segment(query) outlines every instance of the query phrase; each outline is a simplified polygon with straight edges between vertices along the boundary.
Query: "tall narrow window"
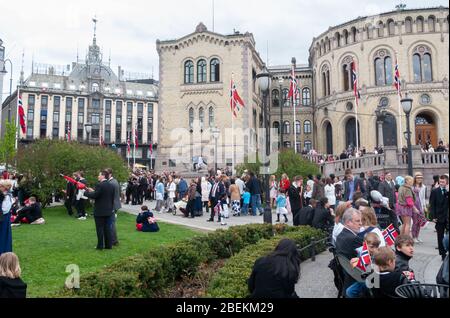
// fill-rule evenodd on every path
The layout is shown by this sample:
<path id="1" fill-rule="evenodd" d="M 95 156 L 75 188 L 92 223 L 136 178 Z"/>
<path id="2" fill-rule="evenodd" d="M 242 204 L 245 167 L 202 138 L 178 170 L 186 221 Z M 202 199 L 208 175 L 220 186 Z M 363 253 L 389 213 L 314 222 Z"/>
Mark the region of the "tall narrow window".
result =
<path id="1" fill-rule="evenodd" d="M 204 119 L 205 115 L 204 113 L 204 109 L 201 107 L 199 110 L 199 114 L 200 128 L 203 129 L 204 127 Z"/>
<path id="2" fill-rule="evenodd" d="M 202 83 L 206 82 L 207 78 L 207 64 L 205 60 L 200 60 L 197 64 L 197 81 L 198 83 Z"/>
<path id="3" fill-rule="evenodd" d="M 378 37 L 380 38 L 384 36 L 384 26 L 383 22 L 379 22 L 378 27 Z"/>
<path id="4" fill-rule="evenodd" d="M 289 92 L 289 90 L 287 89 L 283 89 L 283 106 L 286 107 L 290 107 L 290 98 L 288 98 Z"/>
<path id="5" fill-rule="evenodd" d="M 350 86 L 350 77 L 349 75 L 350 69 L 348 64 L 344 64 L 346 65 L 343 65 L 343 71 L 344 91 L 349 91 L 351 89 Z"/>
<path id="6" fill-rule="evenodd" d="M 421 82 L 422 80 L 421 60 L 421 58 L 419 54 L 414 54 L 413 57 L 413 65 L 414 81 L 417 82 Z"/>
<path id="7" fill-rule="evenodd" d="M 290 134 L 290 123 L 287 121 L 285 121 L 283 125 L 283 134 L 288 135 Z"/>
<path id="8" fill-rule="evenodd" d="M 303 106 L 310 106 L 311 104 L 311 92 L 309 88 L 304 88 L 302 91 L 302 95 L 303 103 L 302 101 Z"/>
<path id="9" fill-rule="evenodd" d="M 209 127 L 214 127 L 215 125 L 214 109 L 215 108 L 211 107 L 209 109 Z"/>
<path id="10" fill-rule="evenodd" d="M 322 72 L 322 88 L 324 98 L 326 95 L 327 97 L 327 83 L 326 72 Z"/>
<path id="11" fill-rule="evenodd" d="M 280 105 L 279 95 L 279 91 L 275 89 L 275 90 L 272 91 L 272 101 L 273 107 L 279 107 Z"/>
<path id="12" fill-rule="evenodd" d="M 432 63 L 432 59 L 431 52 L 430 48 L 424 45 L 420 45 L 414 50 L 413 59 L 413 64 L 414 82 L 432 82 L 433 80 Z"/>
<path id="13" fill-rule="evenodd" d="M 308 120 L 304 122 L 304 133 L 307 134 L 311 134 L 312 132 L 312 130 L 311 121 Z"/>
<path id="14" fill-rule="evenodd" d="M 191 61 L 186 61 L 184 67 L 184 71 L 185 77 L 184 75 L 185 80 L 185 84 L 189 84 L 194 83 L 194 63 Z"/>
<path id="15" fill-rule="evenodd" d="M 393 72 L 392 61 L 391 57 L 387 56 L 386 58 L 385 56 L 384 63 L 385 75 L 386 85 L 392 85 L 393 83 Z"/>
<path id="16" fill-rule="evenodd" d="M 300 121 L 296 121 L 295 124 L 295 133 L 296 135 L 300 135 L 301 133 L 301 123 Z"/>
<path id="17" fill-rule="evenodd" d="M 432 69 L 431 56 L 429 53 L 425 53 L 423 56 L 423 64 L 422 62 L 423 68 L 423 81 L 427 82 L 431 82 L 432 80 Z"/>
<path id="18" fill-rule="evenodd" d="M 417 31 L 418 32 L 424 32 L 424 21 L 423 17 L 419 17 L 416 19 Z"/>
<path id="19" fill-rule="evenodd" d="M 189 110 L 189 128 L 192 129 L 193 129 L 194 121 L 194 110 L 195 109 L 191 108 Z"/>
<path id="20" fill-rule="evenodd" d="M 210 81 L 213 82 L 219 82 L 220 80 L 220 62 L 219 60 L 215 58 L 216 59 L 212 59 L 210 63 Z"/>
<path id="21" fill-rule="evenodd" d="M 273 122 L 273 128 L 277 130 L 277 134 L 280 134 L 280 125 L 278 121 L 274 121 L 276 122 Z"/>
<path id="22" fill-rule="evenodd" d="M 405 32 L 408 33 L 412 33 L 412 18 L 408 17 L 405 20 Z"/>
<path id="23" fill-rule="evenodd" d="M 389 20 L 388 23 L 388 31 L 390 36 L 395 35 L 395 22 L 393 20 Z"/>

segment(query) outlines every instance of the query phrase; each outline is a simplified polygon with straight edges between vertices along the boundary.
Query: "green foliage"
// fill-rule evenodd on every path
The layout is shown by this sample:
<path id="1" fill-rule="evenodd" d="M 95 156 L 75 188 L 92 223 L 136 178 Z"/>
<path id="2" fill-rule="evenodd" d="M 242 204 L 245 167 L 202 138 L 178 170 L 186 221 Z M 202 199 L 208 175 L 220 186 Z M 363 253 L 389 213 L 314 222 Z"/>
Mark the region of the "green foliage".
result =
<path id="1" fill-rule="evenodd" d="M 81 289 L 76 291 L 63 290 L 56 296 L 69 297 L 154 297 L 162 291 L 173 286 L 176 280 L 186 277 L 194 277 L 202 264 L 210 263 L 214 260 L 227 258 L 238 253 L 247 246 L 251 246 L 264 239 L 272 239 L 275 234 L 283 234 L 287 235 L 294 230 L 285 225 L 275 226 L 264 224 L 254 224 L 250 225 L 232 227 L 227 230 L 217 231 L 206 236 L 190 238 L 177 243 L 159 247 L 151 251 L 124 259 L 106 267 L 99 273 L 94 273 L 82 276 L 80 283 Z M 123 277 L 124 282 L 118 282 L 119 277 Z"/>
<path id="2" fill-rule="evenodd" d="M 281 239 L 287 238 L 295 241 L 300 249 L 309 245 L 312 239 L 319 240 L 325 237 L 325 233 L 319 230 L 313 229 L 309 227 L 297 227 L 293 228 L 280 228 L 284 233 L 278 236 L 268 239 L 263 239 L 256 244 L 252 244 L 240 251 L 240 253 L 234 256 L 216 273 L 211 282 L 207 293 L 207 297 L 216 298 L 244 298 L 249 296 L 247 280 L 250 276 L 254 264 L 257 259 L 268 254 L 273 251 Z M 315 249 L 316 253 L 321 253 L 327 246 L 323 243 L 317 245 Z M 311 257 L 311 251 L 308 250 L 301 253 L 301 259 L 305 260 Z"/>
<path id="3" fill-rule="evenodd" d="M 90 185 L 96 184 L 99 171 L 105 168 L 112 168 L 116 179 L 122 182 L 126 180 L 128 173 L 125 163 L 117 153 L 106 148 L 86 145 L 75 142 L 71 142 L 52 140 L 39 140 L 27 147 L 20 150 L 17 156 L 18 162 L 17 169 L 32 180 L 30 191 L 44 202 L 48 200 L 56 189 L 65 189 L 66 181 L 60 175 L 61 173 L 72 177 L 73 172 L 81 170 L 85 172 L 85 177 Z"/>
<path id="4" fill-rule="evenodd" d="M 0 139 L 0 163 L 5 163 L 7 165 L 12 163 L 16 155 L 15 143 L 16 141 L 16 128 L 14 122 L 14 117 L 11 122 L 5 122 L 5 132 L 4 137 Z"/>
<path id="5" fill-rule="evenodd" d="M 300 175 L 305 177 L 310 174 L 313 175 L 317 175 L 320 171 L 318 166 L 310 161 L 303 158 L 300 154 L 296 154 L 293 149 L 287 149 L 280 152 L 278 158 L 278 170 L 273 174 L 277 176 L 278 179 L 280 179 L 282 174 L 286 173 L 291 179 L 296 176 Z M 258 159 L 254 160 L 253 159 L 253 163 L 249 163 L 249 158 L 245 158 L 245 163 L 241 164 L 236 167 L 237 174 L 241 176 L 245 169 L 246 170 L 252 171 L 256 174 L 259 174 L 260 169 L 262 165 Z"/>

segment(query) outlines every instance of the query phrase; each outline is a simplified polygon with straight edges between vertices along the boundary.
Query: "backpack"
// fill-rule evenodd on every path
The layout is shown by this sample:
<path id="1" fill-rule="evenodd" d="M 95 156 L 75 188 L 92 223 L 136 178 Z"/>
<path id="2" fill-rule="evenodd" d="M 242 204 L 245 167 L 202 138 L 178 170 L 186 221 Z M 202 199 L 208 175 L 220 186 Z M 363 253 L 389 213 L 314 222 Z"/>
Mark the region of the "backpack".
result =
<path id="1" fill-rule="evenodd" d="M 437 275 L 436 280 L 437 284 L 448 285 L 449 283 L 449 256 L 447 255 Z"/>

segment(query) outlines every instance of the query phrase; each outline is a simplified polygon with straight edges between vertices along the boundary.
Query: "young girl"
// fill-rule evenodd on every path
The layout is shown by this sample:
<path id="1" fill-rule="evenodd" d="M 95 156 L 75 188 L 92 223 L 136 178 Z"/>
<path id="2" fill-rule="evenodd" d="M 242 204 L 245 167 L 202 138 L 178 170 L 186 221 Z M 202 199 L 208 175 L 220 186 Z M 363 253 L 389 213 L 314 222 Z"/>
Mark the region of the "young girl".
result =
<path id="1" fill-rule="evenodd" d="M 143 206 L 141 207 L 141 211 L 139 214 L 136 219 L 136 228 L 138 231 L 145 232 L 158 232 L 159 228 L 155 218 L 152 212 L 150 212 L 147 206 Z"/>
<path id="2" fill-rule="evenodd" d="M 26 298 L 26 292 L 27 286 L 20 277 L 21 275 L 21 270 L 18 258 L 15 253 L 8 252 L 0 255 L 0 298 Z"/>
<path id="3" fill-rule="evenodd" d="M 270 190 L 271 208 L 273 209 L 274 206 L 278 195 L 278 185 L 276 181 L 276 176 L 272 175 L 269 183 L 270 185 Z"/>
<path id="4" fill-rule="evenodd" d="M 309 205 L 310 199 L 311 201 L 313 191 L 312 190 L 310 185 L 308 185 L 307 184 L 306 189 L 304 192 L 304 206 L 305 206 Z"/>
<path id="5" fill-rule="evenodd" d="M 276 203 L 277 205 L 277 221 L 275 222 L 279 223 L 280 221 L 280 215 L 283 215 L 285 219 L 285 223 L 289 222 L 287 216 L 288 212 L 286 208 L 287 202 L 285 194 L 285 191 L 282 189 L 280 189 L 280 191 L 277 197 Z"/>

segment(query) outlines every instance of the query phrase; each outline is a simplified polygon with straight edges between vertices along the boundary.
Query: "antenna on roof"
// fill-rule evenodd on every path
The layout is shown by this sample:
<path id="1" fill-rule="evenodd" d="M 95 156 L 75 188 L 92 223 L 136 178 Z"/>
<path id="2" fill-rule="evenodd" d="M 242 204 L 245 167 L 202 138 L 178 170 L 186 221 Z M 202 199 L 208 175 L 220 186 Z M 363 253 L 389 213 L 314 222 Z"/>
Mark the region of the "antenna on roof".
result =
<path id="1" fill-rule="evenodd" d="M 109 49 L 109 67 L 111 67 L 111 49 Z"/>
<path id="2" fill-rule="evenodd" d="M 78 65 L 79 62 L 79 51 L 78 42 L 77 45 L 77 52 L 76 59 Z"/>
<path id="3" fill-rule="evenodd" d="M 212 30 L 214 33 L 215 29 L 215 0 L 212 0 Z"/>
<path id="4" fill-rule="evenodd" d="M 23 47 L 22 58 L 21 68 L 20 77 L 20 84 L 21 86 L 24 82 L 24 49 Z"/>
<path id="5" fill-rule="evenodd" d="M 31 64 L 32 72 L 31 72 L 33 75 L 34 71 L 34 51 L 32 54 L 32 66 Z"/>
<path id="6" fill-rule="evenodd" d="M 266 63 L 268 69 L 269 66 L 269 40 L 267 40 L 267 62 Z"/>
<path id="7" fill-rule="evenodd" d="M 152 65 L 152 79 L 154 79 L 154 68 Z"/>

